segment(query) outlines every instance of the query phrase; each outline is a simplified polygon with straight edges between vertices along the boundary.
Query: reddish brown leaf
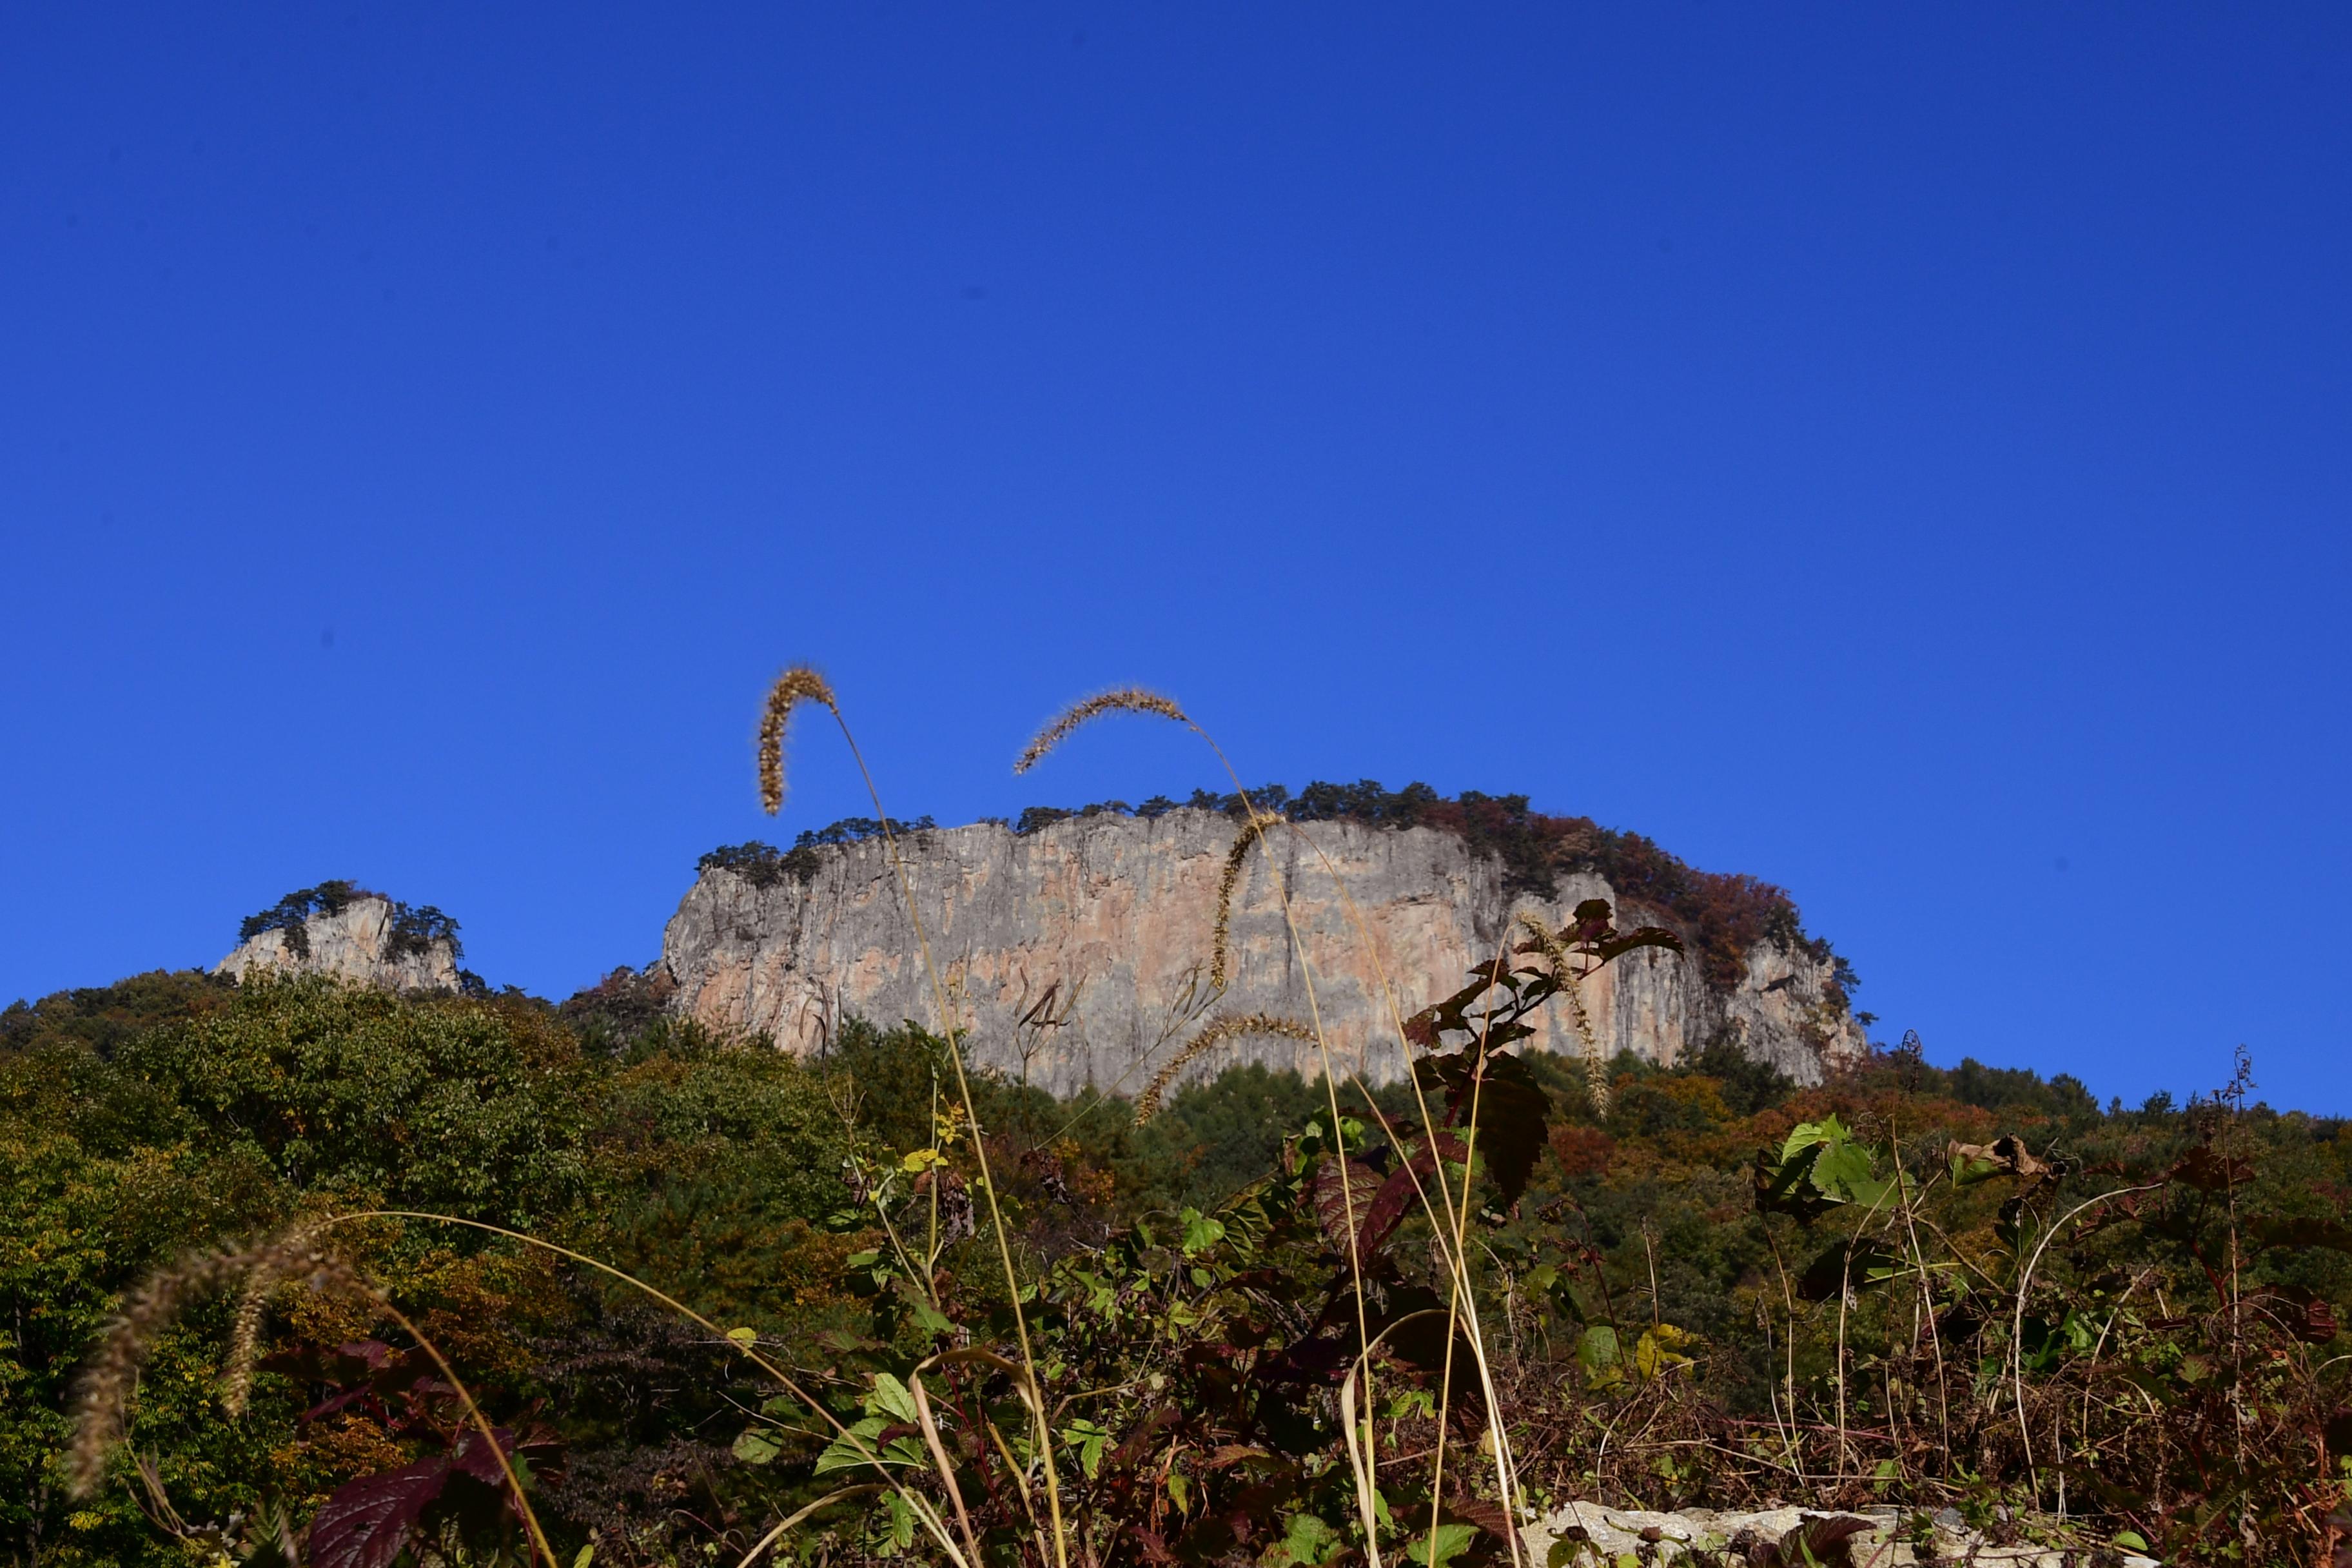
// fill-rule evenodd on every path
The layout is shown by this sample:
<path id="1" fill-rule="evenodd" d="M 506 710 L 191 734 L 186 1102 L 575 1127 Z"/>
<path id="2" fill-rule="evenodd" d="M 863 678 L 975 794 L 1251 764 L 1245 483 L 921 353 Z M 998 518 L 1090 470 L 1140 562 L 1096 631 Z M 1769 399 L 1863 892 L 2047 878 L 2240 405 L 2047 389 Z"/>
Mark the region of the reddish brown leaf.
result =
<path id="1" fill-rule="evenodd" d="M 1315 1176 L 1314 1202 L 1318 1218 L 1325 1236 L 1343 1249 L 1349 1245 L 1351 1218 L 1360 1236 L 1362 1225 L 1383 1184 L 1380 1173 L 1363 1162 L 1352 1158 L 1326 1160 Z"/>
<path id="2" fill-rule="evenodd" d="M 2021 1139 L 2012 1134 L 2004 1134 L 1990 1144 L 1970 1144 L 1955 1141 L 1948 1144 L 1947 1156 L 1954 1161 L 1979 1162 L 1995 1168 L 1985 1174 L 2009 1174 L 2026 1179 L 2041 1179 L 2051 1173 L 2051 1167 L 2032 1154 Z M 1964 1179 L 1979 1179 L 1972 1173 Z"/>
<path id="3" fill-rule="evenodd" d="M 1502 1540 L 1508 1541 L 1513 1529 L 1508 1513 L 1496 1502 L 1463 1494 L 1455 1494 L 1446 1499 L 1444 1511 Z"/>
<path id="4" fill-rule="evenodd" d="M 2251 1228 L 2262 1246 L 2294 1248 L 2326 1247 L 2352 1254 L 2352 1227 L 2340 1221 L 2316 1217 L 2299 1217 L 2291 1219 L 2255 1222 Z"/>
<path id="5" fill-rule="evenodd" d="M 1684 943 L 1676 934 L 1664 928 L 1652 926 L 1641 928 L 1631 933 L 1602 937 L 1595 945 L 1602 963 L 1610 962 L 1628 952 L 1642 948 L 1653 947 L 1681 952 L 1685 951 Z"/>
<path id="6" fill-rule="evenodd" d="M 2251 1180 L 2253 1173 L 2251 1161 L 2224 1155 L 2209 1145 L 2193 1149 L 2167 1174 L 2170 1177 L 2205 1193 L 2220 1192 L 2243 1184 Z"/>
<path id="7" fill-rule="evenodd" d="M 1460 1138 L 1450 1131 L 1439 1130 L 1429 1141 L 1437 1150 L 1434 1156 L 1428 1146 L 1413 1146 L 1407 1161 L 1379 1185 L 1370 1203 L 1358 1208 L 1358 1257 L 1368 1263 L 1384 1246 L 1417 1199 L 1426 1192 L 1434 1203 L 1434 1174 L 1437 1156 L 1459 1163 L 1468 1159 L 1468 1150 Z"/>
<path id="8" fill-rule="evenodd" d="M 2339 1330 L 2331 1303 L 2307 1288 L 2288 1284 L 2261 1287 L 2247 1292 L 2246 1302 L 2268 1312 L 2287 1333 L 2305 1342 L 2319 1344 L 2332 1342 Z"/>
<path id="9" fill-rule="evenodd" d="M 1499 1189 L 1500 1207 L 1507 1210 L 1524 1194 L 1546 1142 L 1552 1102 L 1525 1063 L 1515 1058 L 1502 1057 L 1487 1060 L 1485 1081 L 1475 1092 L 1476 1150 Z"/>
<path id="10" fill-rule="evenodd" d="M 453 1471 L 447 1458 L 437 1458 L 350 1481 L 330 1496 L 312 1521 L 310 1536 L 310 1561 L 314 1568 L 388 1568 L 403 1549 L 424 1510 L 439 1497 Z"/>

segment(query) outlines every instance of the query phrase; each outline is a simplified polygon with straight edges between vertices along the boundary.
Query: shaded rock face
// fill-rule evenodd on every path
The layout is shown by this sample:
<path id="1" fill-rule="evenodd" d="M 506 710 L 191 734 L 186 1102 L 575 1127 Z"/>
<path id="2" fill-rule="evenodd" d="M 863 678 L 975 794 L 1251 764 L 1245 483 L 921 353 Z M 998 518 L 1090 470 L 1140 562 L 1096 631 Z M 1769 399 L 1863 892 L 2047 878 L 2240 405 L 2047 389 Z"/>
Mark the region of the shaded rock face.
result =
<path id="1" fill-rule="evenodd" d="M 949 1023 L 969 1029 L 980 1062 L 1063 1094 L 1088 1086 L 1134 1094 L 1209 1017 L 1236 1011 L 1322 1019 L 1339 1069 L 1386 1083 L 1406 1070 L 1394 1020 L 1460 988 L 1473 964 L 1490 963 L 1521 910 L 1559 924 L 1580 900 L 1617 896 L 1597 875 L 1564 876 L 1549 901 L 1506 891 L 1504 868 L 1440 829 L 1321 822 L 1278 828 L 1249 854 L 1232 905 L 1229 981 L 1222 996 L 1210 985 L 1218 888 L 1237 825 L 1218 813 L 1181 809 L 1150 820 L 1108 815 L 1072 819 L 1021 836 L 992 823 L 902 837 L 915 902 L 943 981 Z M 870 840 L 820 848 L 809 878 L 781 874 L 762 887 L 735 870 L 706 870 L 667 926 L 663 952 L 677 1011 L 713 1027 L 768 1033 L 783 1048 L 809 1051 L 853 1013 L 880 1024 L 941 1022 L 885 845 Z M 1636 951 L 1585 982 L 1584 996 L 1601 1046 L 1672 1065 L 1721 1037 L 1803 1082 L 1818 1082 L 1830 1062 L 1867 1048 L 1859 1027 L 1838 1001 L 1829 964 L 1767 942 L 1749 950 L 1739 984 L 1726 991 L 1708 985 L 1696 962 L 1664 950 Z M 1287 1039 L 1255 1037 L 1191 1064 L 1187 1079 L 1244 1061 L 1319 1072 L 1317 1047 Z M 1578 1051 L 1571 1016 L 1546 1008 L 1538 1047 Z M 1620 908 L 1618 924 L 1674 923 L 1652 910 Z M 1299 941 L 1290 938 L 1277 886 L 1288 888 Z"/>
<path id="2" fill-rule="evenodd" d="M 287 930 L 265 930 L 240 945 L 215 966 L 215 972 L 242 980 L 253 972 L 330 975 L 345 981 L 391 991 L 458 992 L 461 988 L 456 945 L 449 938 L 436 938 L 416 946 L 394 942 L 393 900 L 375 894 L 361 894 L 337 910 L 314 912 L 304 921 L 299 942 Z"/>

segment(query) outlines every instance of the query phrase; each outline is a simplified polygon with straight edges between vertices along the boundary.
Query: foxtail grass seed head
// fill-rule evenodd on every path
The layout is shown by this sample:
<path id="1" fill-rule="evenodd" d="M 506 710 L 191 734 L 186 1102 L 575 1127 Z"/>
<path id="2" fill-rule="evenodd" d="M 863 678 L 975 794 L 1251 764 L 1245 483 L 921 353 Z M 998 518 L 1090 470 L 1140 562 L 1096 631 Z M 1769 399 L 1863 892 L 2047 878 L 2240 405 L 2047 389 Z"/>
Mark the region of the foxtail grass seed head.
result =
<path id="1" fill-rule="evenodd" d="M 145 1362 L 158 1341 L 189 1305 L 243 1280 L 248 1289 L 240 1311 L 226 1392 L 241 1410 L 257 1347 L 261 1311 L 257 1304 L 274 1282 L 296 1278 L 357 1284 L 350 1268 L 298 1232 L 247 1247 L 201 1252 L 155 1273 L 128 1296 L 77 1380 L 74 1401 L 75 1430 L 65 1465 L 68 1487 L 75 1498 L 91 1497 L 104 1479 L 107 1459 L 124 1436 L 131 1394 Z"/>
<path id="2" fill-rule="evenodd" d="M 1297 1020 L 1259 1013 L 1229 1016 L 1213 1021 L 1165 1063 L 1136 1102 L 1135 1121 L 1140 1127 L 1159 1114 L 1170 1088 L 1183 1069 L 1229 1040 L 1254 1036 L 1286 1037 L 1311 1044 L 1318 1039 L 1312 1027 Z"/>
<path id="3" fill-rule="evenodd" d="M 1232 904 L 1250 847 L 1265 834 L 1267 819 L 1254 816 L 1245 823 L 1229 851 L 1221 876 L 1213 938 L 1210 985 L 1213 992 L 1221 993 L 1227 988 L 1229 978 L 1229 936 Z"/>
<path id="4" fill-rule="evenodd" d="M 254 1372 L 260 1357 L 262 1332 L 269 1293 L 278 1281 L 276 1270 L 264 1263 L 256 1265 L 247 1275 L 234 1321 L 227 1363 L 222 1377 L 222 1406 L 232 1416 L 243 1415 L 248 1403 Z"/>
<path id="5" fill-rule="evenodd" d="M 1013 773 L 1025 773 L 1078 728 L 1103 714 L 1118 711 L 1143 713 L 1189 724 L 1191 720 L 1172 700 L 1140 688 L 1129 686 L 1085 699 L 1067 709 L 1043 728 L 1015 761 Z"/>
<path id="6" fill-rule="evenodd" d="M 1573 963 L 1559 937 L 1533 914 L 1522 913 L 1520 922 L 1551 960 L 1580 1037 L 1588 1098 L 1595 1115 L 1605 1118 L 1610 1112 L 1612 1095 L 1608 1067 L 1580 994 L 1581 973 Z"/>
<path id="7" fill-rule="evenodd" d="M 783 747 L 788 722 L 794 708 L 803 702 L 815 702 L 838 714 L 838 706 L 834 694 L 823 677 L 807 666 L 795 666 L 784 670 L 772 688 L 762 713 L 759 735 L 759 787 L 763 810 L 772 816 L 780 811 L 785 797 Z"/>

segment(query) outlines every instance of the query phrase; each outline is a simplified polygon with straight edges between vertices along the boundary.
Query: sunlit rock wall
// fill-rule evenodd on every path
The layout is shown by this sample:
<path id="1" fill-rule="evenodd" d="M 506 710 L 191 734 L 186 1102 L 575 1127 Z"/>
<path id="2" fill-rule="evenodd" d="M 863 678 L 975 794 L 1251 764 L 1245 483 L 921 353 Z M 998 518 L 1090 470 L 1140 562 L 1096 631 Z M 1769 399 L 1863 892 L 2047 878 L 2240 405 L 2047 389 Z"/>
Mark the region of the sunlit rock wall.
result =
<path id="1" fill-rule="evenodd" d="M 394 902 L 377 894 L 362 894 L 335 912 L 312 912 L 302 926 L 307 952 L 284 930 L 266 930 L 244 942 L 215 966 L 215 972 L 242 979 L 255 971 L 327 974 L 352 983 L 394 991 L 457 991 L 462 987 L 455 943 L 445 937 L 430 941 L 420 950 L 394 951 Z"/>
<path id="2" fill-rule="evenodd" d="M 1340 1068 L 1384 1083 L 1405 1070 L 1394 1020 L 1460 987 L 1472 965 L 1491 960 L 1522 910 L 1559 923 L 1579 900 L 1616 896 L 1597 876 L 1566 876 L 1549 901 L 1505 892 L 1503 868 L 1443 830 L 1326 822 L 1277 828 L 1249 858 L 1233 910 L 1230 984 L 1221 998 L 1208 985 L 1219 881 L 1237 826 L 1218 813 L 1181 809 L 1153 819 L 1106 815 L 1068 819 L 1023 836 L 992 823 L 903 837 L 914 903 L 940 981 L 936 996 L 886 847 L 879 840 L 824 847 L 808 881 L 787 875 L 763 889 L 731 870 L 704 872 L 667 926 L 663 952 L 677 1011 L 715 1027 L 766 1033 L 784 1048 L 809 1051 L 850 1014 L 887 1025 L 903 1019 L 969 1028 L 977 1060 L 1061 1093 L 1090 1085 L 1131 1093 L 1147 1083 L 1169 1053 L 1219 1011 L 1259 1011 L 1322 1021 Z M 1585 982 L 1586 1003 L 1603 1046 L 1670 1065 L 1721 1037 L 1802 1081 L 1815 1082 L 1837 1058 L 1867 1049 L 1859 1026 L 1836 1000 L 1827 963 L 1761 942 L 1735 989 L 1710 987 L 1694 959 L 1655 949 L 1633 952 Z M 1241 1060 L 1318 1071 L 1317 1047 L 1279 1038 L 1244 1040 L 1187 1071 L 1195 1078 Z M 1574 1052 L 1573 1020 L 1559 1005 L 1545 1011 L 1539 1047 Z M 1618 924 L 1674 923 L 1658 911 L 1626 907 Z M 1288 889 L 1294 941 L 1277 889 Z"/>

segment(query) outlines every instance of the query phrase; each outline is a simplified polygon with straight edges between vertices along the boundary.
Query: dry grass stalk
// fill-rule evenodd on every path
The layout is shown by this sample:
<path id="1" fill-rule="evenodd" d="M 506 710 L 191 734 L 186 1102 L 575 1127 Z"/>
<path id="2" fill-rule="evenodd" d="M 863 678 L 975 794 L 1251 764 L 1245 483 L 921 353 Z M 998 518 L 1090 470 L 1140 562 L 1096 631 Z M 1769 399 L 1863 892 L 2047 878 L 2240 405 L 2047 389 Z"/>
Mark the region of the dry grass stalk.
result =
<path id="1" fill-rule="evenodd" d="M 67 1457 L 68 1485 L 78 1499 L 91 1496 L 103 1479 L 108 1458 L 123 1437 L 129 1404 L 141 1370 L 158 1340 L 189 1305 L 243 1279 L 247 1284 L 247 1304 L 239 1307 L 238 1339 L 229 1371 L 230 1393 L 240 1409 L 257 1349 L 261 1302 L 275 1283 L 299 1277 L 316 1283 L 357 1282 L 348 1267 L 299 1231 L 240 1248 L 224 1248 L 195 1254 L 155 1274 L 127 1298 L 77 1384 L 75 1436 Z"/>
<path id="2" fill-rule="evenodd" d="M 1082 725 L 1105 714 L 1117 711 L 1145 713 L 1188 724 L 1192 721 L 1172 700 L 1139 687 L 1120 688 L 1082 700 L 1062 712 L 1041 730 L 1015 761 L 1013 771 L 1017 774 L 1026 773 Z"/>
<path id="3" fill-rule="evenodd" d="M 1264 836 L 1271 823 L 1265 818 L 1253 816 L 1243 827 L 1230 849 L 1221 876 L 1213 938 L 1210 985 L 1214 994 L 1226 990 L 1229 981 L 1229 929 L 1233 901 L 1247 854 L 1253 843 Z"/>
<path id="4" fill-rule="evenodd" d="M 1258 1013 L 1225 1016 L 1213 1021 L 1165 1063 L 1136 1102 L 1136 1125 L 1144 1125 L 1159 1113 L 1167 1093 L 1182 1069 L 1228 1040 L 1249 1036 L 1273 1036 L 1315 1044 L 1318 1037 L 1313 1028 L 1296 1020 Z"/>
<path id="5" fill-rule="evenodd" d="M 784 670 L 772 688 L 762 714 L 759 735 L 759 785 L 762 807 L 770 816 L 779 813 L 785 796 L 783 746 L 787 726 L 793 710 L 803 701 L 816 701 L 838 715 L 838 707 L 834 693 L 823 678 L 808 666 L 795 666 Z"/>
<path id="6" fill-rule="evenodd" d="M 1580 994 L 1580 973 L 1559 936 L 1532 913 L 1522 913 L 1520 922 L 1552 962 L 1580 1036 L 1588 1097 L 1595 1115 L 1606 1118 L 1611 1109 L 1612 1092 L 1607 1064 Z"/>
<path id="7" fill-rule="evenodd" d="M 872 773 L 829 687 L 807 667 L 795 667 L 780 678 L 771 695 L 761 731 L 762 794 L 772 814 L 782 805 L 781 750 L 784 723 L 793 704 L 804 700 L 820 701 L 833 712 L 866 787 L 882 828 L 890 863 L 921 956 L 922 968 L 933 997 L 936 1029 L 943 1036 L 953 1036 L 952 1014 L 942 976 L 913 895 L 911 880 Z M 977 1110 L 961 1052 L 949 1052 L 966 1117 L 970 1140 L 1004 1276 L 1024 1364 L 1035 1364 L 1013 1247 L 1005 1231 Z M 1068 1568 L 1058 1468 L 1050 1433 L 1041 1412 L 1033 1410 L 1049 1511 L 1053 1523 L 1055 1568 Z M 937 1512 L 912 1492 L 896 1487 L 897 1493 L 912 1506 L 948 1556 L 961 1568 L 972 1568 Z M 1092 700 L 1094 712 L 1122 706 L 1182 718 L 1172 702 L 1139 690 Z M 1064 719 L 1063 734 L 1093 713 L 1074 711 Z M 1057 735 L 1040 737 L 1039 746 L 1049 747 Z"/>

